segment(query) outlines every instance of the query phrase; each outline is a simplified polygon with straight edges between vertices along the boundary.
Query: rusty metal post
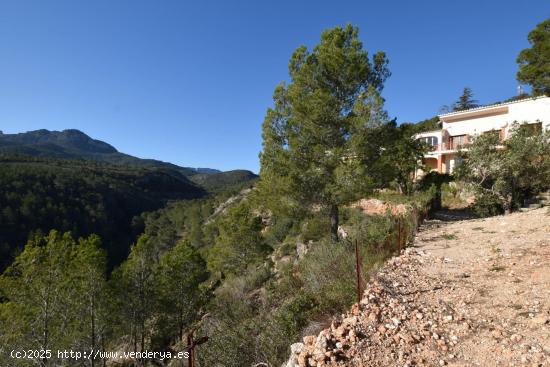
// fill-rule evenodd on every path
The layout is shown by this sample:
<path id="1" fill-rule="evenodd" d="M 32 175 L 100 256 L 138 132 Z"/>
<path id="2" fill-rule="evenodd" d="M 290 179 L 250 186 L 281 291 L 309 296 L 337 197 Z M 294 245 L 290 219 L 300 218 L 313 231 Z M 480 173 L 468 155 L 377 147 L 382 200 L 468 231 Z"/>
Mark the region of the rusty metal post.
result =
<path id="1" fill-rule="evenodd" d="M 362 298 L 362 292 L 361 271 L 360 261 L 359 250 L 358 241 L 356 238 L 355 242 L 355 246 L 356 266 L 357 286 L 357 301 L 359 305 Z"/>
<path id="2" fill-rule="evenodd" d="M 398 217 L 398 245 L 399 247 L 398 251 L 398 255 L 400 255 L 402 248 L 402 226 L 401 219 L 402 218 Z"/>
<path id="3" fill-rule="evenodd" d="M 194 354 L 194 347 L 195 349 L 193 338 L 193 331 L 190 331 L 187 336 L 187 344 L 189 353 L 188 366 L 189 367 L 195 367 Z"/>
<path id="4" fill-rule="evenodd" d="M 195 367 L 195 348 L 200 345 L 208 341 L 209 340 L 209 336 L 204 336 L 196 340 L 194 338 L 194 333 L 196 329 L 192 329 L 187 335 L 187 349 L 189 353 L 188 362 L 188 367 Z"/>

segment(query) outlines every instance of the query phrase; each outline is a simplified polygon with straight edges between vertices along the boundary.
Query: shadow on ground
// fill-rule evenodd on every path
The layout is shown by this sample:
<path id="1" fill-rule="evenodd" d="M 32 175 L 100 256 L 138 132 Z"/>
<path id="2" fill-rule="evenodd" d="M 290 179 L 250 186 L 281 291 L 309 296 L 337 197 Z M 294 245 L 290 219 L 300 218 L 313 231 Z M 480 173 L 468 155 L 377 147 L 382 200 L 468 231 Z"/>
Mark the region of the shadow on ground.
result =
<path id="1" fill-rule="evenodd" d="M 443 208 L 435 212 L 431 215 L 431 219 L 435 219 L 440 220 L 446 222 L 451 222 L 464 220 L 477 218 L 473 212 L 469 209 L 465 208 L 457 209 L 453 209 Z"/>

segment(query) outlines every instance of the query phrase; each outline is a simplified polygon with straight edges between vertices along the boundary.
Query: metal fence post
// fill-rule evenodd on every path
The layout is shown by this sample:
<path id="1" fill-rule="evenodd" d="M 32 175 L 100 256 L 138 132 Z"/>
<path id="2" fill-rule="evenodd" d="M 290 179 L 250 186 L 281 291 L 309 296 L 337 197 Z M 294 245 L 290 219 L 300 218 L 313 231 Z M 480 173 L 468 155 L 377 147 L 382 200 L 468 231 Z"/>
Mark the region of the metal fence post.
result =
<path id="1" fill-rule="evenodd" d="M 355 248 L 356 266 L 357 286 L 357 301 L 358 305 L 359 305 L 362 298 L 362 292 L 361 271 L 360 259 L 358 241 L 356 238 L 355 243 Z"/>

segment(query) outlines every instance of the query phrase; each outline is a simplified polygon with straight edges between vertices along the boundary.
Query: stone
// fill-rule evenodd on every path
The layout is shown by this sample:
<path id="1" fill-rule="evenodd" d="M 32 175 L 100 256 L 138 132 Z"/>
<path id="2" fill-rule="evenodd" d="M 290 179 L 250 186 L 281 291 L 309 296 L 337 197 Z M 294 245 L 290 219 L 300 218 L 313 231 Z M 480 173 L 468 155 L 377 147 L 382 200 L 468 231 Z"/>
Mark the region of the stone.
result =
<path id="1" fill-rule="evenodd" d="M 291 345 L 290 349 L 292 354 L 297 354 L 301 353 L 304 349 L 304 344 L 302 343 L 295 343 Z"/>
<path id="2" fill-rule="evenodd" d="M 522 336 L 518 334 L 513 334 L 510 338 L 511 341 L 514 342 L 519 342 L 522 338 Z"/>
<path id="3" fill-rule="evenodd" d="M 315 348 L 321 350 L 325 350 L 327 347 L 327 339 L 324 335 L 320 335 L 317 339 L 315 344 Z"/>

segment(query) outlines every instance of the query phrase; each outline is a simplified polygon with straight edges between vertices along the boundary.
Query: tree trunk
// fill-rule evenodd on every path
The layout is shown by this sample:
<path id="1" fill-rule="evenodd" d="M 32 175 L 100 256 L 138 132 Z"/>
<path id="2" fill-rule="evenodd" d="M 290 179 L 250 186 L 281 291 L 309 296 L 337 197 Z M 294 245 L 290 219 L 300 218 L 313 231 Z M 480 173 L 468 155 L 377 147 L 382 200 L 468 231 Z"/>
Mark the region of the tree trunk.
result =
<path id="1" fill-rule="evenodd" d="M 510 214 L 512 213 L 514 208 L 513 207 L 515 203 L 515 183 L 513 179 L 512 178 L 511 185 L 511 190 L 510 194 L 506 196 L 505 205 L 504 210 L 505 208 L 505 215 Z"/>
<path id="2" fill-rule="evenodd" d="M 101 341 L 101 351 L 105 352 L 104 336 L 103 338 L 102 336 Z M 106 367 L 106 360 L 107 362 L 106 358 L 103 358 L 102 361 L 102 366 L 105 367 Z"/>
<path id="3" fill-rule="evenodd" d="M 333 204 L 330 208 L 330 220 L 331 242 L 333 243 L 337 243 L 338 241 L 338 233 L 339 219 L 339 215 L 338 206 Z"/>
<path id="4" fill-rule="evenodd" d="M 397 184 L 398 188 L 398 192 L 401 194 L 405 193 L 404 192 L 403 186 L 402 183 L 398 182 Z"/>
<path id="5" fill-rule="evenodd" d="M 91 350 L 94 351 L 96 346 L 95 345 L 96 336 L 95 333 L 95 298 L 94 300 L 95 295 L 92 295 L 91 298 L 91 346 Z M 95 367 L 95 358 L 92 356 L 90 359 L 91 363 L 91 367 Z"/>
<path id="6" fill-rule="evenodd" d="M 511 195 L 507 197 L 504 204 L 504 209 L 505 215 L 511 214 L 513 210 L 513 198 Z"/>
<path id="7" fill-rule="evenodd" d="M 141 352 L 143 353 L 145 349 L 145 321 L 143 318 L 141 325 Z M 140 363 L 143 367 L 144 363 L 144 360 L 143 355 L 142 356 L 140 359 Z"/>

